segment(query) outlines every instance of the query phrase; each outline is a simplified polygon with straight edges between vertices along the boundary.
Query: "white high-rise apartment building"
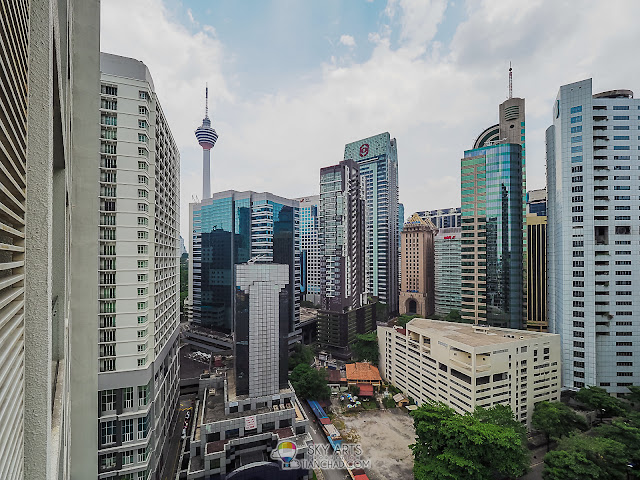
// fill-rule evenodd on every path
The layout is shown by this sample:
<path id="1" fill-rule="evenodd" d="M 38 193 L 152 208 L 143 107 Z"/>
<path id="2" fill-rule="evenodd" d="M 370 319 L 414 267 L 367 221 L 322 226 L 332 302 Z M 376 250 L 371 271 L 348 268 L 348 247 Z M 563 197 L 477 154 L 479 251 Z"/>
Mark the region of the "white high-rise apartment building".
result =
<path id="1" fill-rule="evenodd" d="M 627 386 L 640 383 L 640 324 L 637 319 L 640 314 L 640 240 L 639 199 L 640 179 L 640 100 L 634 99 L 631 90 L 613 90 L 593 95 L 591 78 L 560 87 L 553 110 L 553 125 L 547 129 L 548 259 L 548 305 L 549 331 L 560 334 L 562 339 L 563 369 L 563 386 L 578 388 L 588 385 L 600 386 L 615 394 L 627 393 Z"/>
<path id="2" fill-rule="evenodd" d="M 146 66 L 139 60 L 101 53 L 101 74 L 100 125 L 99 295 L 97 300 L 99 308 L 98 443 L 98 471 L 100 479 L 127 478 L 146 480 L 164 467 L 160 460 L 176 409 L 178 394 L 179 252 L 179 153 L 155 92 L 152 78 Z"/>

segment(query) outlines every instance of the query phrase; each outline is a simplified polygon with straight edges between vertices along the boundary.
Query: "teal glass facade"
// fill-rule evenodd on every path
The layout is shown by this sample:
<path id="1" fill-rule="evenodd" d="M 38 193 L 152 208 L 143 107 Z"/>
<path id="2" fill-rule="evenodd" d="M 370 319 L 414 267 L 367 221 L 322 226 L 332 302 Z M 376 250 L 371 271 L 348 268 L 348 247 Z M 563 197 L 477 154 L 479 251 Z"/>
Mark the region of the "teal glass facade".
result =
<path id="1" fill-rule="evenodd" d="M 461 163 L 462 228 L 461 254 L 462 294 L 462 317 L 467 319 L 510 328 L 522 328 L 523 318 L 523 221 L 522 200 L 523 196 L 522 147 L 516 144 L 500 144 L 466 151 Z"/>
<path id="2" fill-rule="evenodd" d="M 261 261 L 289 265 L 290 282 L 286 288 L 288 299 L 288 329 L 292 333 L 299 317 L 300 273 L 300 259 L 298 221 L 298 202 L 262 193 L 228 191 L 214 194 L 211 198 L 193 206 L 193 322 L 224 333 L 231 333 L 234 328 L 233 308 L 235 295 L 234 266 L 245 262 L 260 255 Z"/>

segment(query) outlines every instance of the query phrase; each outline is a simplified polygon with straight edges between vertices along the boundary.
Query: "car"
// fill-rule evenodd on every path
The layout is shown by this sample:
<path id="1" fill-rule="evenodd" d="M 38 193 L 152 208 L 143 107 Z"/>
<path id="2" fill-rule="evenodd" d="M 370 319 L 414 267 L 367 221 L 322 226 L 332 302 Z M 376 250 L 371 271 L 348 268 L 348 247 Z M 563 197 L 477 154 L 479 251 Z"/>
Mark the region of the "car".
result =
<path id="1" fill-rule="evenodd" d="M 185 415 L 185 419 L 189 420 L 187 419 L 189 419 L 191 415 L 191 411 L 189 410 L 187 410 Z"/>

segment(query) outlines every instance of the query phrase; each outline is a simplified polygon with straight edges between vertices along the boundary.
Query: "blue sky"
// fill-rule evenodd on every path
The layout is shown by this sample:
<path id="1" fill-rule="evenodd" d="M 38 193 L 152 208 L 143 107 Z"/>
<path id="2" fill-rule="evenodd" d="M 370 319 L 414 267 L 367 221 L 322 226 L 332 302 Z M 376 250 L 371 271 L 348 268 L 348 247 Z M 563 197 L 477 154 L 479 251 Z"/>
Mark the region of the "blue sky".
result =
<path id="1" fill-rule="evenodd" d="M 181 230 L 186 239 L 188 227 L 188 201 L 201 194 L 201 151 L 192 132 L 202 121 L 205 82 L 209 83 L 212 118 L 219 137 L 212 156 L 212 191 L 229 189 L 267 191 L 290 198 L 318 193 L 319 168 L 341 161 L 345 143 L 386 131 L 398 140 L 400 198 L 407 216 L 418 210 L 459 206 L 459 160 L 484 128 L 497 122 L 498 106 L 507 96 L 507 71 L 510 60 L 514 67 L 514 95 L 526 98 L 527 182 L 531 189 L 545 186 L 544 131 L 551 122 L 552 105 L 560 85 L 592 77 L 596 92 L 620 87 L 639 91 L 640 63 L 633 61 L 639 40 L 640 1 L 617 0 L 618 8 L 611 8 L 608 2 L 541 0 L 376 0 L 276 1 L 194 0 L 103 0 L 102 5 L 102 51 L 136 58 L 148 64 L 157 92 L 181 153 Z"/>

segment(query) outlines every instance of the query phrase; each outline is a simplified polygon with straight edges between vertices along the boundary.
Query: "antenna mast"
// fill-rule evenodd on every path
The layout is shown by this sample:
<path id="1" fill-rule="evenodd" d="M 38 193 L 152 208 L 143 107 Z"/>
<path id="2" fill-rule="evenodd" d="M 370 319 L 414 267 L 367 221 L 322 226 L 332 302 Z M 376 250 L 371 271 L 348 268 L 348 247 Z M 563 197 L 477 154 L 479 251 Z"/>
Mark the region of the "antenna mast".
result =
<path id="1" fill-rule="evenodd" d="M 205 113 L 205 117 L 208 117 L 208 83 L 206 83 L 206 102 Z"/>
<path id="2" fill-rule="evenodd" d="M 512 70 L 511 63 L 510 61 L 509 74 L 509 94 L 508 98 L 511 99 L 512 97 Z"/>

